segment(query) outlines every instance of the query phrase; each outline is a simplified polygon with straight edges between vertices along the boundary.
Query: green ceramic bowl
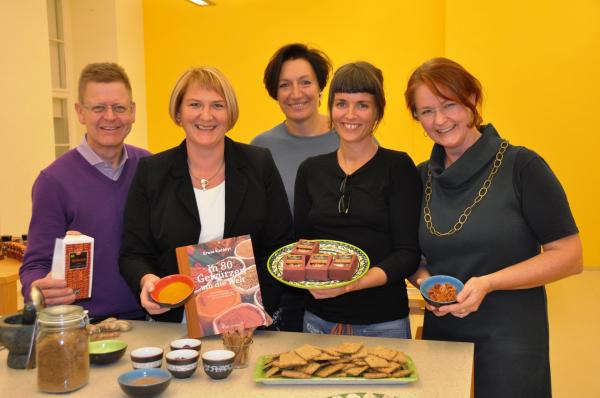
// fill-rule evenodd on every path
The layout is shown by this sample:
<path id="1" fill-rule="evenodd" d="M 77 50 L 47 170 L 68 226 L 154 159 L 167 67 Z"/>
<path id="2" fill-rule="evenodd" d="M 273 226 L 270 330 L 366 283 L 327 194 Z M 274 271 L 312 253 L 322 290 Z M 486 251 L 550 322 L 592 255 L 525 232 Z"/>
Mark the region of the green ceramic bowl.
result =
<path id="1" fill-rule="evenodd" d="M 90 342 L 89 345 L 90 362 L 94 364 L 103 365 L 112 363 L 118 361 L 124 354 L 127 348 L 127 343 L 120 340 L 100 340 L 98 341 Z"/>

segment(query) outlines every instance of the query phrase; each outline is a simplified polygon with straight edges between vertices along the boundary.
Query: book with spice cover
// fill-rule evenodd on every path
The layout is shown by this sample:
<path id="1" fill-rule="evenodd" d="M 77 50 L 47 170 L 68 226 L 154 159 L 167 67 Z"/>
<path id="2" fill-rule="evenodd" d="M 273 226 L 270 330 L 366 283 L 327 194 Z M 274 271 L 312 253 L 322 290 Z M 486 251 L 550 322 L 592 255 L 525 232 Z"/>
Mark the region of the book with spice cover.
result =
<path id="1" fill-rule="evenodd" d="M 185 304 L 186 319 L 189 336 L 194 338 L 217 334 L 232 328 L 251 328 L 271 324 L 272 320 L 263 308 L 261 293 L 250 235 L 240 236 L 176 248 L 179 273 L 191 276 L 194 281 L 194 294 Z"/>

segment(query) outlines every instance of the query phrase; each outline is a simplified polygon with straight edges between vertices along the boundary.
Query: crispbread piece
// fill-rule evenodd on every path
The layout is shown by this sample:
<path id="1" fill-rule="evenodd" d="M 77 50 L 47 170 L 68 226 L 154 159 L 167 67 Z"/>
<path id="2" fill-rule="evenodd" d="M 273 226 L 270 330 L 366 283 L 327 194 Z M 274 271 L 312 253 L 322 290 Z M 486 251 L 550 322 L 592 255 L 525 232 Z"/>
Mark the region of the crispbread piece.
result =
<path id="1" fill-rule="evenodd" d="M 352 376 L 357 377 L 367 370 L 370 367 L 366 366 L 356 366 L 345 370 L 346 373 Z"/>
<path id="2" fill-rule="evenodd" d="M 388 361 L 394 359 L 398 352 L 394 350 L 381 346 L 375 346 L 377 347 L 370 348 L 368 349 L 368 353 L 379 357 L 388 360 Z"/>
<path id="3" fill-rule="evenodd" d="M 382 358 L 373 355 L 369 355 L 364 359 L 371 368 L 381 368 L 389 366 L 389 362 L 386 360 Z"/>
<path id="4" fill-rule="evenodd" d="M 283 370 L 282 372 L 282 376 L 289 378 L 309 379 L 311 378 L 311 376 L 301 372 L 293 370 Z"/>
<path id="5" fill-rule="evenodd" d="M 392 372 L 392 377 L 397 378 L 407 377 L 408 376 L 412 374 L 412 371 L 408 369 L 404 370 L 399 370 L 393 373 Z"/>
<path id="6" fill-rule="evenodd" d="M 366 347 L 364 347 L 364 346 L 360 348 L 360 350 L 353 354 L 351 356 L 352 359 L 364 358 L 368 355 L 368 351 Z"/>
<path id="7" fill-rule="evenodd" d="M 265 377 L 269 378 L 277 374 L 280 370 L 280 368 L 278 367 L 273 366 L 268 370 L 266 371 L 265 376 Z"/>
<path id="8" fill-rule="evenodd" d="M 309 361 L 316 357 L 322 353 L 322 351 L 318 348 L 309 344 L 306 344 L 294 350 L 301 357 L 307 361 Z"/>
<path id="9" fill-rule="evenodd" d="M 400 363 L 408 363 L 408 357 L 402 352 L 398 351 L 395 357 L 394 356 L 394 361 Z"/>
<path id="10" fill-rule="evenodd" d="M 330 365 L 320 369 L 315 373 L 316 376 L 321 377 L 328 377 L 333 374 L 341 370 L 344 366 L 344 364 L 336 364 L 334 365 Z"/>
<path id="11" fill-rule="evenodd" d="M 353 343 L 348 342 L 344 343 L 334 347 L 335 350 L 341 353 L 346 354 L 353 354 L 357 352 L 363 347 L 363 343 L 359 342 Z"/>
<path id="12" fill-rule="evenodd" d="M 328 361 L 340 359 L 340 356 L 334 356 L 324 352 L 317 356 L 318 357 L 313 358 L 313 360 L 318 361 Z"/>
<path id="13" fill-rule="evenodd" d="M 341 356 L 341 353 L 334 349 L 336 348 L 332 347 L 329 347 L 327 348 L 322 348 L 322 351 L 332 356 L 336 356 L 337 357 Z"/>
<path id="14" fill-rule="evenodd" d="M 397 363 L 393 362 L 389 362 L 389 365 L 390 366 L 377 368 L 378 371 L 381 372 L 388 374 L 391 374 L 400 368 L 401 365 Z"/>
<path id="15" fill-rule="evenodd" d="M 316 362 L 311 362 L 306 365 L 298 367 L 295 370 L 302 372 L 306 374 L 311 375 L 317 371 L 321 366 L 321 364 Z"/>
<path id="16" fill-rule="evenodd" d="M 334 360 L 331 361 L 331 364 L 346 364 L 351 362 L 352 361 L 350 357 L 342 357 L 342 358 Z"/>
<path id="17" fill-rule="evenodd" d="M 354 359 L 353 362 L 356 366 L 368 366 L 367 362 L 363 359 Z"/>
<path id="18" fill-rule="evenodd" d="M 389 377 L 389 375 L 385 373 L 379 372 L 368 372 L 361 375 L 366 379 L 378 379 L 385 378 Z"/>
<path id="19" fill-rule="evenodd" d="M 279 368 L 286 369 L 307 364 L 307 361 L 301 357 L 293 351 L 289 351 L 291 352 L 282 353 L 279 358 Z"/>

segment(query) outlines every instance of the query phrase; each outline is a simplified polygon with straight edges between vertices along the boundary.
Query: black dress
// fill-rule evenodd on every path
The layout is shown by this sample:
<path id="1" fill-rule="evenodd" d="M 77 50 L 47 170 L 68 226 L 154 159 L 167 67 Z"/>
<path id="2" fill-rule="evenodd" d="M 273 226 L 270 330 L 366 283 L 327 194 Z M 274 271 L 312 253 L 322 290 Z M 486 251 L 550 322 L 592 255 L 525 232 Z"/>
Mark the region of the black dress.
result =
<path id="1" fill-rule="evenodd" d="M 489 274 L 540 254 L 541 245 L 578 233 L 563 188 L 545 162 L 533 152 L 521 147 L 508 146 L 501 166 L 487 194 L 473 210 L 462 229 L 451 236 L 437 237 L 429 233 L 422 219 L 419 232 L 420 243 L 431 274 L 448 274 L 466 282 L 469 278 Z M 551 397 L 551 390 L 548 345 L 548 324 L 545 288 L 538 287 L 528 289 L 491 292 L 482 302 L 479 310 L 462 319 L 449 314 L 439 318 L 428 311 L 425 316 L 423 335 L 424 339 L 475 342 L 475 392 L 477 397 Z M 432 170 L 432 197 L 429 205 L 435 228 L 441 232 L 446 232 L 452 227 L 465 208 L 472 203 L 487 176 L 500 146 L 501 140 L 493 126 L 487 125 L 482 128 L 482 137 L 454 163 L 445 170 L 443 148 L 435 144 L 429 162 L 420 165 L 419 170 L 423 181 L 427 182 L 427 168 Z"/>

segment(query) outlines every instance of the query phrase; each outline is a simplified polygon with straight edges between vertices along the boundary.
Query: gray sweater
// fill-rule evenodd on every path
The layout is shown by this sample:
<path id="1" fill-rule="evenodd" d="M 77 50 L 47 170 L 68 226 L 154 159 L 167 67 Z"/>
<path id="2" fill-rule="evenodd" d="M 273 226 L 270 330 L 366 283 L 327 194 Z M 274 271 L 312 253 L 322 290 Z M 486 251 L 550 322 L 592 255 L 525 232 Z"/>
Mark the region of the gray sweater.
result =
<path id="1" fill-rule="evenodd" d="M 294 186 L 297 170 L 301 162 L 310 157 L 335 151 L 339 145 L 339 138 L 333 129 L 321 135 L 304 137 L 292 135 L 288 130 L 284 122 L 257 136 L 251 141 L 252 145 L 268 148 L 271 152 L 284 184 L 290 207 L 293 212 L 294 200 Z"/>

